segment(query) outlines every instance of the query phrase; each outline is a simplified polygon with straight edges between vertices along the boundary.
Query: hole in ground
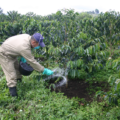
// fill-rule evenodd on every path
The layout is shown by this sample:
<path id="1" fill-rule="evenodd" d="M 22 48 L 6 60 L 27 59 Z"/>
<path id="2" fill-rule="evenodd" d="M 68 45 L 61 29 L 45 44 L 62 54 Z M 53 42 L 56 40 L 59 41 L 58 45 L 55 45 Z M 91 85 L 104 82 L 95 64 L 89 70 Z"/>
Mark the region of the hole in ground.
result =
<path id="1" fill-rule="evenodd" d="M 82 81 L 80 80 L 69 80 L 68 83 L 67 87 L 66 85 L 58 88 L 54 91 L 57 93 L 60 92 L 65 93 L 63 94 L 69 98 L 71 98 L 76 97 L 81 99 L 82 97 L 85 101 L 90 102 L 92 102 L 94 99 L 95 92 L 99 90 L 101 88 L 101 90 L 103 90 L 105 92 L 109 90 L 109 88 L 108 83 L 103 82 L 99 83 L 94 83 L 90 85 L 91 84 L 87 83 L 83 80 Z M 96 100 L 100 102 L 102 100 L 101 97 L 100 97 Z M 106 85 L 108 87 L 103 87 Z M 53 91 L 53 90 L 54 89 L 50 90 Z M 98 88 L 99 86 L 99 89 Z"/>

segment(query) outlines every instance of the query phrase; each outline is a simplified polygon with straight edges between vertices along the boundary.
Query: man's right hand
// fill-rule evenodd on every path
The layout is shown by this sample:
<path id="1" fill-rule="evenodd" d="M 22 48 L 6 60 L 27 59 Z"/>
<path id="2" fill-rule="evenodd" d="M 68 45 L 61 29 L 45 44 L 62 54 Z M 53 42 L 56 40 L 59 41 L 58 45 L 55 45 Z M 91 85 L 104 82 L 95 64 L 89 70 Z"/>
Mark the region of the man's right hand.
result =
<path id="1" fill-rule="evenodd" d="M 54 72 L 49 69 L 45 68 L 44 69 L 43 74 L 50 75 L 54 74 L 52 73 Z"/>

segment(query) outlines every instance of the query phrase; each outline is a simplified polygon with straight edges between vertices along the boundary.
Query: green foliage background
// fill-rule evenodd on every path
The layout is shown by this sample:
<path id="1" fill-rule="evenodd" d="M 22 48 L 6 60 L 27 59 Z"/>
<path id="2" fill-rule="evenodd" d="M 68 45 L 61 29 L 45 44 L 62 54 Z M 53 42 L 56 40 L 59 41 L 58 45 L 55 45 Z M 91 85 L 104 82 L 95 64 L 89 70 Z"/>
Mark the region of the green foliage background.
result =
<path id="1" fill-rule="evenodd" d="M 105 95 L 109 100 L 112 105 L 106 107 L 107 101 L 98 104 L 96 103 L 92 103 L 88 106 L 78 108 L 78 101 L 74 100 L 75 99 L 70 100 L 62 96 L 64 98 L 61 98 L 54 93 L 50 93 L 50 91 L 45 89 L 43 83 L 41 83 L 41 89 L 37 82 L 29 81 L 27 85 L 29 88 L 24 83 L 22 88 L 20 84 L 18 87 L 24 91 L 30 91 L 23 96 L 21 90 L 19 90 L 20 97 L 18 101 L 16 101 L 9 99 L 8 90 L 5 85 L 5 78 L 0 78 L 3 79 L 0 85 L 0 92 L 2 92 L 0 99 L 1 99 L 0 106 L 0 114 L 2 119 L 10 119 L 8 118 L 19 119 L 21 115 L 23 119 L 29 119 L 40 118 L 51 119 L 51 120 L 56 118 L 60 119 L 62 115 L 62 119 L 79 119 L 83 120 L 92 119 L 116 119 L 116 120 L 120 118 L 119 113 L 119 103 L 120 93 L 119 74 L 120 64 L 119 51 L 118 47 L 120 43 L 120 14 L 114 11 L 110 11 L 105 13 L 98 14 L 98 10 L 95 10 L 97 14 L 83 13 L 78 13 L 71 9 L 62 9 L 64 10 L 58 11 L 54 14 L 46 16 L 40 16 L 35 14 L 31 12 L 24 15 L 19 14 L 17 11 L 9 11 L 6 16 L 1 10 L 0 17 L 0 41 L 3 42 L 9 37 L 14 35 L 26 33 L 31 35 L 36 32 L 40 32 L 44 36 L 44 40 L 46 47 L 42 49 L 34 51 L 35 57 L 40 63 L 46 67 L 51 68 L 58 66 L 68 70 L 68 79 L 86 79 L 86 82 L 107 81 L 106 75 L 109 79 L 110 86 L 112 89 L 108 92 L 98 91 L 96 95 Z M 115 75 L 108 76 L 113 69 Z M 104 77 L 103 79 L 103 73 L 99 75 L 95 75 L 99 72 L 100 73 L 101 71 L 104 72 Z M 44 60 L 44 62 L 38 60 L 42 57 Z M 67 101 L 61 105 L 61 100 Z M 45 106 L 45 109 L 38 110 L 43 106 Z M 38 103 L 39 99 L 43 101 L 42 103 Z M 20 113 L 24 108 L 24 114 Z M 116 103 L 117 107 L 112 104 L 112 103 Z M 29 80 L 29 77 L 24 80 L 26 83 L 26 79 Z M 35 79 L 31 75 L 30 78 Z M 12 104 L 16 102 L 15 106 Z M 28 107 L 21 105 L 26 105 L 26 103 Z M 115 83 L 117 79 L 118 83 Z"/>
<path id="2" fill-rule="evenodd" d="M 109 56 L 113 57 L 113 47 L 115 48 L 119 42 L 119 35 L 120 37 L 119 31 L 120 25 L 119 20 L 120 18 L 119 13 L 114 12 L 114 11 L 104 13 L 97 14 L 97 15 L 93 17 L 93 16 L 87 13 L 78 13 L 73 10 L 64 9 L 64 10 L 59 11 L 54 14 L 42 17 L 40 16 L 35 15 L 32 13 L 30 13 L 25 16 L 21 15 L 14 11 L 10 11 L 6 17 L 3 22 L 0 23 L 0 40 L 3 41 L 9 37 L 18 34 L 26 33 L 31 35 L 35 33 L 36 32 L 40 32 L 44 37 L 44 41 L 46 45 L 44 57 L 46 56 L 46 60 L 50 59 L 54 61 L 58 61 L 58 64 L 63 64 L 64 68 L 70 67 L 69 68 L 71 77 L 80 77 L 80 73 L 79 75 L 80 70 L 83 70 L 88 73 L 97 71 L 104 67 L 107 60 Z M 111 50 L 109 51 L 105 51 L 109 49 Z M 2 16 L 1 14 L 1 18 L 2 20 Z M 49 64 L 46 65 L 49 66 Z"/>

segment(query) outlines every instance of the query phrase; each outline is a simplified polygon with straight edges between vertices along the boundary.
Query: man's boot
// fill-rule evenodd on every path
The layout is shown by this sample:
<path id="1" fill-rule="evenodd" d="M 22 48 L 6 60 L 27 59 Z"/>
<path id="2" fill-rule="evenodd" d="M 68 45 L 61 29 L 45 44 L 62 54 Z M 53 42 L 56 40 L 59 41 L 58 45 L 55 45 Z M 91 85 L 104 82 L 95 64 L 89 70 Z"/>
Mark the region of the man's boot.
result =
<path id="1" fill-rule="evenodd" d="M 13 97 L 17 97 L 18 96 L 17 93 L 16 87 L 9 87 L 9 91 L 11 96 Z"/>

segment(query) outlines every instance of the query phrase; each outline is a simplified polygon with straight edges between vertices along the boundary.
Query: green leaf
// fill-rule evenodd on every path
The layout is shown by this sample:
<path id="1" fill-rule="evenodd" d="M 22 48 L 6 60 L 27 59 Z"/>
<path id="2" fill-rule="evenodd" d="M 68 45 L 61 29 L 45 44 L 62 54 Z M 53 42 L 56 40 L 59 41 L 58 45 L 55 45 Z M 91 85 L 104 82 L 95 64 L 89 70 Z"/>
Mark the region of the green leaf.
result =
<path id="1" fill-rule="evenodd" d="M 112 101 L 112 98 L 110 96 L 109 98 L 109 103 L 113 102 Z"/>
<path id="2" fill-rule="evenodd" d="M 78 54 L 79 55 L 83 55 L 84 53 L 84 49 L 82 47 L 78 47 L 76 50 L 76 51 Z"/>
<path id="3" fill-rule="evenodd" d="M 95 48 L 96 52 L 100 50 L 100 44 L 98 42 L 96 45 L 95 43 Z"/>
<path id="4" fill-rule="evenodd" d="M 70 61 L 67 63 L 67 67 L 70 67 L 72 70 L 73 66 L 73 62 L 71 61 Z"/>
<path id="5" fill-rule="evenodd" d="M 112 75 L 111 75 L 108 80 L 108 82 L 111 82 Z"/>
<path id="6" fill-rule="evenodd" d="M 120 88 L 120 82 L 118 82 L 117 86 L 117 90 L 119 90 Z"/>
<path id="7" fill-rule="evenodd" d="M 92 52 L 94 55 L 95 51 L 95 46 L 92 46 Z"/>
<path id="8" fill-rule="evenodd" d="M 118 60 L 114 60 L 112 63 L 112 67 L 114 70 L 117 66 L 119 62 Z"/>
<path id="9" fill-rule="evenodd" d="M 118 100 L 115 98 L 113 98 L 113 101 L 115 105 L 118 105 Z"/>
<path id="10" fill-rule="evenodd" d="M 89 57 L 89 49 L 86 49 L 86 53 Z"/>
<path id="11" fill-rule="evenodd" d="M 76 68 L 77 66 L 77 61 L 73 61 L 73 67 Z"/>
<path id="12" fill-rule="evenodd" d="M 76 70 L 72 70 L 72 77 L 75 78 L 76 74 Z"/>
<path id="13" fill-rule="evenodd" d="M 77 61 L 77 66 L 79 67 L 83 64 L 83 60 L 79 59 Z"/>
<path id="14" fill-rule="evenodd" d="M 113 60 L 108 60 L 106 63 L 106 68 L 107 68 L 111 67 L 112 61 Z"/>
<path id="15" fill-rule="evenodd" d="M 92 55 L 92 54 L 93 49 L 91 45 L 88 49 L 89 50 L 89 54 Z"/>
<path id="16" fill-rule="evenodd" d="M 87 67 L 89 72 L 92 72 L 92 67 L 93 65 L 92 64 L 88 64 Z"/>

